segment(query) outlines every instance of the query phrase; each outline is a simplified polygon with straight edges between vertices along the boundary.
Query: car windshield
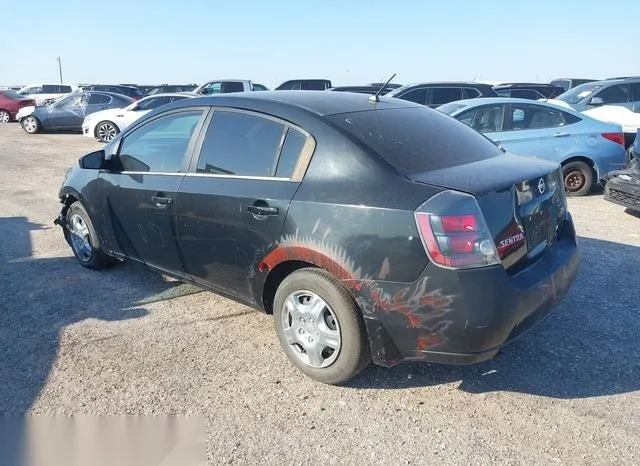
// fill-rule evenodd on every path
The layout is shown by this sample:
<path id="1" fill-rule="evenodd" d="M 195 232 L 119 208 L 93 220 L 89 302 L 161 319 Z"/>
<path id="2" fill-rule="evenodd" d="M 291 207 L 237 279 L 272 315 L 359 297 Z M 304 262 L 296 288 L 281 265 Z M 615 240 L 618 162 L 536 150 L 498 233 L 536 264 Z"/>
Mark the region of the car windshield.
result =
<path id="1" fill-rule="evenodd" d="M 436 108 L 436 110 L 437 110 L 448 115 L 450 115 L 457 111 L 466 107 L 466 105 L 453 102 L 445 104 L 444 104 Z"/>
<path id="2" fill-rule="evenodd" d="M 594 84 L 588 83 L 576 87 L 556 97 L 555 99 L 563 101 L 570 104 L 575 104 L 592 94 L 599 89 L 603 87 L 602 84 Z"/>
<path id="3" fill-rule="evenodd" d="M 328 116 L 327 118 L 339 127 L 349 133 L 403 174 L 409 175 L 430 170 L 436 170 L 470 163 L 501 155 L 504 153 L 490 140 L 472 129 L 450 117 L 428 108 L 404 108 L 366 111 Z"/>

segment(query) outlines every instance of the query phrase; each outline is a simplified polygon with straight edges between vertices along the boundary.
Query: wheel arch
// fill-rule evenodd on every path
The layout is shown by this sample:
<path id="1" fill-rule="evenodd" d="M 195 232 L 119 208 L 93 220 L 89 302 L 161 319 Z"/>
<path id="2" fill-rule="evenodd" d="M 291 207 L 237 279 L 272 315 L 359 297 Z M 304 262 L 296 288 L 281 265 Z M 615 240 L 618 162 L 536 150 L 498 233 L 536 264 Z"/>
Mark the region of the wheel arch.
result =
<path id="1" fill-rule="evenodd" d="M 273 303 L 277 289 L 282 281 L 289 275 L 298 270 L 305 268 L 318 268 L 318 265 L 302 260 L 288 260 L 279 263 L 268 271 L 263 284 L 260 297 L 262 306 L 264 310 L 267 314 L 273 314 Z"/>
<path id="2" fill-rule="evenodd" d="M 116 122 L 108 119 L 104 119 L 95 124 L 93 131 L 93 135 L 97 138 L 98 137 L 97 132 L 99 126 L 104 123 L 109 123 L 115 126 L 119 134 L 122 130 Z"/>
<path id="3" fill-rule="evenodd" d="M 574 162 L 583 162 L 590 166 L 594 172 L 594 180 L 598 180 L 600 175 L 599 173 L 599 169 L 596 163 L 591 158 L 584 156 L 578 155 L 569 157 L 561 162 L 561 166 L 563 167 L 569 163 Z"/>

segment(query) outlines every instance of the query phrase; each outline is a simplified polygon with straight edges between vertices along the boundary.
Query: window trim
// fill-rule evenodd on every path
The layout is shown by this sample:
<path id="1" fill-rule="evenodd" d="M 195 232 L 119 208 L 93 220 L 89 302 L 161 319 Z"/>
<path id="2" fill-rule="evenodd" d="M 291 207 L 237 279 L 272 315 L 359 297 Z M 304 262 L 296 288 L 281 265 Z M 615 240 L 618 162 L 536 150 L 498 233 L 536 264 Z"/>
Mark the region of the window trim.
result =
<path id="1" fill-rule="evenodd" d="M 210 111 L 204 121 L 191 155 L 191 159 L 185 175 L 190 176 L 241 179 L 269 181 L 268 180 L 300 183 L 303 179 L 310 163 L 316 146 L 315 138 L 307 131 L 281 118 L 268 114 L 257 111 L 227 107 L 212 106 Z M 284 126 L 279 144 L 278 151 L 274 156 L 274 162 L 276 167 L 281 155 L 286 135 L 290 128 L 300 132 L 306 139 L 293 171 L 291 177 L 264 176 L 198 173 L 197 166 L 200 156 L 204 140 L 210 123 L 216 112 L 224 112 L 245 114 L 273 121 Z"/>
<path id="2" fill-rule="evenodd" d="M 163 112 L 153 117 L 128 127 L 123 134 L 116 145 L 112 148 L 111 153 L 107 155 L 106 160 L 111 160 L 119 156 L 123 141 L 131 134 L 141 128 L 159 119 L 176 114 L 184 113 L 201 112 L 200 119 L 196 125 L 182 160 L 182 164 L 179 172 L 134 171 L 122 170 L 124 171 L 104 170 L 112 174 L 141 175 L 163 175 L 174 176 L 176 175 L 183 176 L 188 173 L 189 163 L 193 156 L 194 147 L 203 127 L 203 123 L 208 115 L 210 108 L 205 106 L 199 106 L 195 107 L 184 107 Z"/>

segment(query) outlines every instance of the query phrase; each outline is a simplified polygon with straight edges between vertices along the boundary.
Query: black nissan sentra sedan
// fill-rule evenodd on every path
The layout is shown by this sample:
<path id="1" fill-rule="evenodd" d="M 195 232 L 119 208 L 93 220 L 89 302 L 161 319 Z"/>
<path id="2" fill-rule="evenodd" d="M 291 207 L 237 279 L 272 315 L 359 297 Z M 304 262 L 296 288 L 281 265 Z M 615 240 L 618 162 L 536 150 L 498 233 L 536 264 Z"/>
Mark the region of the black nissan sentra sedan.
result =
<path id="1" fill-rule="evenodd" d="M 158 108 L 134 123 L 101 150 L 84 156 L 68 173 L 59 192 L 62 210 L 56 219 L 81 266 L 99 268 L 120 260 L 134 260 L 161 272 L 198 285 L 273 315 L 276 333 L 289 359 L 305 374 L 324 383 L 342 384 L 371 362 L 388 367 L 407 360 L 457 364 L 475 363 L 491 358 L 504 345 L 540 321 L 565 294 L 575 278 L 579 262 L 574 226 L 567 208 L 560 167 L 552 162 L 506 154 L 488 139 L 453 118 L 412 102 L 351 93 L 270 91 L 186 99 Z"/>

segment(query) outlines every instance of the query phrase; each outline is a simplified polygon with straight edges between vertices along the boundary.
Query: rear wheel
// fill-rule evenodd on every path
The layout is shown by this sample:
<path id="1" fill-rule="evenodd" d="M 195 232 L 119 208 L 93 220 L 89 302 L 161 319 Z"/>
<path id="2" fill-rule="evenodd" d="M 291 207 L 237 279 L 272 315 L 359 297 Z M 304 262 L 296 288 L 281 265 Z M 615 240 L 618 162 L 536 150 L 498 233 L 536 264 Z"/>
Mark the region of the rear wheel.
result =
<path id="1" fill-rule="evenodd" d="M 29 115 L 22 120 L 22 126 L 25 131 L 30 134 L 35 134 L 39 132 L 40 128 L 40 122 L 35 116 Z"/>
<path id="2" fill-rule="evenodd" d="M 0 123 L 7 123 L 11 121 L 11 117 L 8 111 L 1 109 L 0 110 Z"/>
<path id="3" fill-rule="evenodd" d="M 97 139 L 101 142 L 105 143 L 109 142 L 115 138 L 120 131 L 118 127 L 113 123 L 109 121 L 104 121 L 96 125 L 95 135 Z"/>
<path id="4" fill-rule="evenodd" d="M 591 190 L 593 183 L 594 175 L 593 170 L 587 163 L 580 161 L 574 161 L 568 163 L 562 167 L 563 176 L 565 189 L 568 196 L 572 197 L 583 196 L 587 195 Z"/>
<path id="5" fill-rule="evenodd" d="M 98 238 L 88 214 L 83 205 L 79 201 L 75 201 L 68 209 L 66 215 L 66 220 L 64 224 L 64 233 L 68 243 L 69 243 L 76 258 L 83 267 L 94 269 L 102 268 L 112 263 L 113 259 L 104 253 L 99 243 Z"/>
<path id="6" fill-rule="evenodd" d="M 331 384 L 340 384 L 357 375 L 370 362 L 370 354 L 365 326 L 357 304 L 341 284 L 327 272 L 320 269 L 307 268 L 298 270 L 285 278 L 277 289 L 274 301 L 274 322 L 279 341 L 289 359 L 306 375 L 321 382 Z"/>

